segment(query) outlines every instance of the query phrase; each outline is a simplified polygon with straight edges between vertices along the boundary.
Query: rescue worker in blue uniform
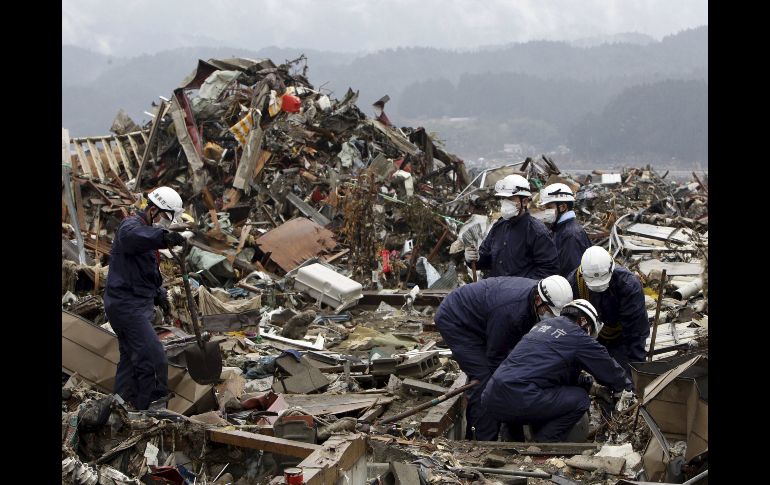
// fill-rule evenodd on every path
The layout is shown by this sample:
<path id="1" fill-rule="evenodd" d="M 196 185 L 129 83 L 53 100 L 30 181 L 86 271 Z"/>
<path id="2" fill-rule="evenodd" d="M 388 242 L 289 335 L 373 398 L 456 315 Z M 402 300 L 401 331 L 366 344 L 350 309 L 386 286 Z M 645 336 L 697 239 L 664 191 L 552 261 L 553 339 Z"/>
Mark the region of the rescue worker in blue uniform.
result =
<path id="1" fill-rule="evenodd" d="M 643 289 L 640 280 L 626 268 L 615 264 L 614 260 L 606 250 L 598 246 L 592 246 L 586 250 L 581 259 L 581 265 L 568 275 L 567 279 L 572 287 L 574 297 L 588 300 L 595 307 L 604 326 L 598 338 L 598 342 L 605 346 L 610 354 L 626 371 L 630 378 L 631 374 L 630 362 L 644 361 L 646 356 L 645 346 L 650 330 L 650 325 L 645 304 Z"/>
<path id="2" fill-rule="evenodd" d="M 498 440 L 499 422 L 480 413 L 478 404 L 481 393 L 487 380 L 516 344 L 538 319 L 558 315 L 561 307 L 572 299 L 572 291 L 564 277 L 554 275 L 539 281 L 525 278 L 513 277 L 490 278 L 463 286 L 448 294 L 437 310 L 434 321 L 446 344 L 452 351 L 453 358 L 470 380 L 478 379 L 481 383 L 468 391 L 467 421 L 466 438 L 490 441 Z"/>
<path id="3" fill-rule="evenodd" d="M 547 186 L 540 191 L 540 197 L 539 206 L 544 209 L 540 212 L 531 213 L 533 217 L 541 221 L 551 228 L 554 242 L 558 250 L 559 266 L 559 274 L 566 277 L 579 266 L 582 255 L 592 244 L 581 224 L 577 220 L 573 209 L 575 198 L 570 187 L 562 183 L 556 183 Z"/>
<path id="4" fill-rule="evenodd" d="M 477 261 L 477 268 L 484 270 L 487 277 L 514 276 L 536 279 L 541 279 L 559 273 L 558 252 L 548 229 L 543 223 L 533 218 L 526 209 L 531 196 L 529 181 L 520 175 L 509 175 L 495 183 L 495 195 L 501 198 L 501 217 L 492 227 L 479 248 L 469 247 L 465 248 L 465 258 L 467 262 Z"/>
<path id="5" fill-rule="evenodd" d="M 168 397 L 168 363 L 164 349 L 153 328 L 154 305 L 159 305 L 166 314 L 170 309 L 159 268 L 159 249 L 181 245 L 185 237 L 152 224 L 164 219 L 170 223 L 183 212 L 181 196 L 170 187 L 159 187 L 148 195 L 148 205 L 146 209 L 124 219 L 116 232 L 110 255 L 110 265 L 103 300 L 109 322 L 118 339 L 120 357 L 115 378 L 114 391 L 138 410 L 147 410 L 151 403 Z"/>
<path id="6" fill-rule="evenodd" d="M 587 389 L 580 381 L 580 371 L 585 370 L 601 384 L 618 394 L 631 389 L 631 383 L 624 371 L 610 356 L 605 348 L 594 339 L 602 327 L 595 310 L 589 302 L 579 299 L 568 303 L 562 308 L 560 316 L 540 321 L 524 336 L 490 378 L 481 396 L 481 409 L 492 418 L 503 422 L 530 425 L 535 442 L 563 442 L 572 428 L 590 408 L 590 400 Z"/>

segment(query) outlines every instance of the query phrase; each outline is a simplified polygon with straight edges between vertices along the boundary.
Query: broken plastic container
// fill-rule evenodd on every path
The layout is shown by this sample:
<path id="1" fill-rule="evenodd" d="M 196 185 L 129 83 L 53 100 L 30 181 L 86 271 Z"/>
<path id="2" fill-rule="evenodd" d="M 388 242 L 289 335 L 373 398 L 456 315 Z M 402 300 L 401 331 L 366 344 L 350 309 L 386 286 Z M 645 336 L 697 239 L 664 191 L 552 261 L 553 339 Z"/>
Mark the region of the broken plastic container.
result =
<path id="1" fill-rule="evenodd" d="M 296 113 L 300 111 L 301 101 L 299 97 L 292 95 L 288 94 L 284 94 L 282 97 L 281 110 L 285 112 Z"/>
<path id="2" fill-rule="evenodd" d="M 318 263 L 300 268 L 297 272 L 294 288 L 308 294 L 317 300 L 335 308 L 335 313 L 355 305 L 359 299 L 363 297 L 361 284 L 334 271 Z"/>

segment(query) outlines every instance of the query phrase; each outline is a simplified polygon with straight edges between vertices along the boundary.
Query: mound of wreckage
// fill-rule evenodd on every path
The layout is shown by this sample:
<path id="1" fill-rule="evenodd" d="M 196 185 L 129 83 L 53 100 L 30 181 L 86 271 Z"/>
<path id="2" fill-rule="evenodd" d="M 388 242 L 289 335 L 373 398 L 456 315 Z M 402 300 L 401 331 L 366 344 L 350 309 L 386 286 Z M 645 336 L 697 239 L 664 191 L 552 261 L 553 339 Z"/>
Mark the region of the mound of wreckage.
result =
<path id="1" fill-rule="evenodd" d="M 544 156 L 470 176 L 462 160 L 447 152 L 425 128 L 394 128 L 383 114 L 372 120 L 356 107 L 357 93 L 349 89 L 341 101 L 317 90 L 306 80 L 304 57 L 284 64 L 238 58 L 202 61 L 171 97 L 153 104 L 153 121 L 141 128 L 120 111 L 108 135 L 74 139 L 63 129 L 62 273 L 62 481 L 76 484 L 429 483 L 640 483 L 633 480 L 707 483 L 708 446 L 707 179 L 678 185 L 648 167 L 572 178 Z M 464 402 L 459 390 L 467 381 L 434 327 L 433 314 L 446 294 L 473 278 L 463 259 L 462 227 L 471 220 L 487 228 L 500 216 L 490 187 L 510 173 L 524 174 L 536 189 L 559 180 L 577 190 L 576 214 L 595 244 L 602 245 L 642 280 L 651 324 L 648 361 L 633 364 L 638 403 L 603 420 L 595 398 L 588 443 L 475 442 L 463 440 Z M 166 250 L 160 267 L 172 302 L 172 319 L 157 315 L 156 329 L 169 357 L 169 386 L 175 395 L 165 410 L 134 412 L 111 392 L 118 358 L 117 340 L 105 318 L 101 296 L 109 267 L 110 242 L 121 219 L 146 203 L 142 194 L 159 185 L 173 186 L 187 202 L 184 229 L 194 232 L 190 240 L 191 284 L 206 337 L 220 345 L 224 360 L 220 383 L 202 386 L 191 379 L 179 355 L 194 339 L 179 268 Z"/>

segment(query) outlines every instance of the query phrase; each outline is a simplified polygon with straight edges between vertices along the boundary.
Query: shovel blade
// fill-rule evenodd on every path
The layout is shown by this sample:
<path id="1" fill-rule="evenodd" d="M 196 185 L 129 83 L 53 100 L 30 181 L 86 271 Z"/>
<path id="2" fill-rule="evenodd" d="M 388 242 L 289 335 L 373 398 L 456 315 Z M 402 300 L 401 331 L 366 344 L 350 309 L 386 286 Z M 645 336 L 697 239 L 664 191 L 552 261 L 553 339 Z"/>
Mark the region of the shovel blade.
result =
<path id="1" fill-rule="evenodd" d="M 211 384 L 215 384 L 219 381 L 222 369 L 222 356 L 218 342 L 204 342 L 203 349 L 196 343 L 191 344 L 184 349 L 184 355 L 188 371 L 191 377 L 196 383 L 204 385 Z"/>

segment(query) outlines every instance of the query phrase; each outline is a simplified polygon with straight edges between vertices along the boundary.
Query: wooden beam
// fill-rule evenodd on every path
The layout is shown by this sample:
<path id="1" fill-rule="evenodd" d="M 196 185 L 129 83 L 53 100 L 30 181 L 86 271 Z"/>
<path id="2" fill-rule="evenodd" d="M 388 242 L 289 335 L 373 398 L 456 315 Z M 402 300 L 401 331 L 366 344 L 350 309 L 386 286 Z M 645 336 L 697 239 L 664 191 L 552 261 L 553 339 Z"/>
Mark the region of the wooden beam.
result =
<path id="1" fill-rule="evenodd" d="M 314 452 L 321 451 L 325 448 L 318 445 L 253 433 L 242 431 L 228 431 L 217 429 L 207 430 L 207 436 L 210 441 L 246 448 L 262 450 L 266 452 L 275 453 L 301 458 L 306 458 L 311 456 Z"/>
<path id="2" fill-rule="evenodd" d="M 455 421 L 455 419 L 462 408 L 461 403 L 462 393 L 452 397 L 430 409 L 427 414 L 423 419 L 420 426 L 420 431 L 423 436 L 441 436 Z M 449 392 L 466 384 L 468 380 L 466 373 L 461 373 L 449 389 Z"/>
<path id="3" fill-rule="evenodd" d="M 85 212 L 82 200 L 81 185 L 80 179 L 76 178 L 73 178 L 73 183 L 72 183 L 75 201 L 76 210 L 80 228 L 86 228 L 86 221 Z"/>
<path id="4" fill-rule="evenodd" d="M 117 160 L 112 150 L 111 142 L 111 138 L 107 137 L 101 138 L 101 142 L 104 148 L 108 161 L 110 167 L 116 174 L 120 175 L 120 168 L 118 164 Z"/>
<path id="5" fill-rule="evenodd" d="M 334 484 L 362 458 L 366 453 L 366 443 L 363 434 L 349 434 L 345 435 L 333 435 L 325 442 L 321 450 L 316 451 L 297 465 L 304 472 L 305 485 L 317 485 Z M 348 483 L 355 483 L 355 477 L 348 477 Z"/>
<path id="6" fill-rule="evenodd" d="M 112 168 L 108 168 L 110 176 L 115 179 L 115 183 L 121 187 L 123 194 L 119 195 L 124 195 L 131 200 L 133 204 L 134 201 L 133 195 L 130 190 L 119 176 Z"/>
<path id="7" fill-rule="evenodd" d="M 132 134 L 128 134 L 126 135 L 127 137 L 132 151 L 135 157 L 137 166 L 141 163 L 141 156 L 139 150 L 138 144 L 137 143 L 133 138 Z"/>
<path id="8" fill-rule="evenodd" d="M 116 138 L 116 142 L 123 167 L 127 175 L 129 180 L 134 177 L 130 168 L 130 158 L 123 145 L 123 143 L 120 139 Z"/>
<path id="9" fill-rule="evenodd" d="M 364 413 L 359 419 L 358 417 L 358 422 L 361 422 L 371 424 L 380 416 L 384 413 L 386 405 L 379 404 L 375 406 L 369 410 Z"/>
<path id="10" fill-rule="evenodd" d="M 141 190 L 141 179 L 142 173 L 150 154 L 152 146 L 157 137 L 157 135 L 164 113 L 165 115 L 166 102 L 162 101 L 159 107 L 151 128 L 150 135 L 148 140 L 144 132 L 140 132 L 146 143 L 144 152 L 137 171 L 135 187 L 137 191 Z"/>
<path id="11" fill-rule="evenodd" d="M 102 254 L 106 255 L 111 253 L 111 244 L 103 239 L 99 239 L 98 243 L 89 237 L 84 240 L 84 246 L 89 249 L 93 251 L 98 251 Z"/>
<path id="12" fill-rule="evenodd" d="M 103 168 L 102 160 L 97 148 L 90 138 L 85 140 L 89 148 L 89 152 L 96 169 L 96 171 L 99 177 L 100 181 L 105 181 L 105 176 Z"/>
<path id="13" fill-rule="evenodd" d="M 70 151 L 70 143 L 71 143 L 69 130 L 62 129 L 63 134 L 62 153 L 62 161 L 66 161 L 72 164 L 72 173 L 77 175 L 81 171 L 80 164 L 80 157 L 73 157 Z M 86 227 L 86 214 L 84 209 L 83 211 L 83 197 L 80 191 L 80 182 L 76 177 L 72 177 L 72 191 L 75 197 L 75 212 L 77 212 L 78 220 L 78 224 L 81 229 Z"/>
<path id="14" fill-rule="evenodd" d="M 324 258 L 324 262 L 330 263 L 334 261 L 348 253 L 351 250 L 347 249 L 345 249 L 333 255 L 330 255 Z"/>
<path id="15" fill-rule="evenodd" d="M 89 178 L 93 177 L 93 172 L 92 168 L 89 163 L 88 159 L 79 141 L 75 140 L 72 140 L 72 144 L 74 145 L 76 153 L 80 163 L 80 167 L 83 175 L 87 175 Z M 79 173 L 75 175 L 80 175 Z"/>

